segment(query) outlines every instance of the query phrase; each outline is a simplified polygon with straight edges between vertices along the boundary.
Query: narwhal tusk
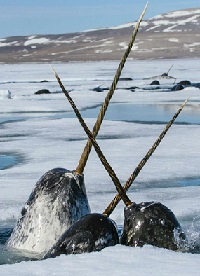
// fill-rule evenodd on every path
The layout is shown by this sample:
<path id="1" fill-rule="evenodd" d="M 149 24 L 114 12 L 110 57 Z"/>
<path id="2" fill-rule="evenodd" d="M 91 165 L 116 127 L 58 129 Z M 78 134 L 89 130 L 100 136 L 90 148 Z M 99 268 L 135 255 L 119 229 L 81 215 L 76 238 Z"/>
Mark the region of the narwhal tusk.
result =
<path id="1" fill-rule="evenodd" d="M 130 199 L 129 199 L 121 185 L 121 184 L 114 171 L 103 154 L 91 131 L 89 129 L 83 119 L 72 98 L 71 98 L 69 94 L 66 90 L 59 77 L 55 70 L 53 69 L 55 76 L 63 92 L 67 98 L 75 113 L 81 125 L 84 129 L 90 140 L 101 161 L 111 178 L 114 183 L 118 193 L 119 193 L 126 206 L 128 206 L 132 203 Z"/>
<path id="2" fill-rule="evenodd" d="M 137 167 L 136 167 L 134 171 L 129 178 L 123 188 L 126 192 L 129 189 L 135 179 L 139 174 L 142 169 L 146 163 L 158 146 L 166 134 L 170 127 L 171 127 L 175 120 L 181 112 L 188 100 L 188 98 L 182 105 L 165 127 L 165 128 L 160 135 L 156 141 L 153 145 L 149 150 L 145 156 L 139 163 Z M 107 216 L 109 216 L 113 211 L 121 199 L 120 194 L 119 194 L 115 196 L 115 197 L 105 210 L 103 214 Z"/>
<path id="3" fill-rule="evenodd" d="M 128 57 L 130 53 L 138 31 L 141 22 L 145 14 L 148 5 L 148 1 L 135 27 L 128 46 L 121 60 L 115 75 L 114 79 L 107 95 L 99 113 L 97 120 L 93 128 L 93 137 L 95 138 L 98 134 L 100 127 L 104 117 L 110 101 L 114 93 L 123 68 Z M 89 138 L 80 159 L 79 163 L 76 169 L 76 172 L 80 174 L 83 173 L 85 167 L 91 150 L 92 144 L 91 140 Z"/>
<path id="4" fill-rule="evenodd" d="M 93 138 L 97 136 L 99 129 L 104 117 L 111 98 L 112 98 L 123 68 L 128 57 L 130 53 L 134 42 L 141 22 L 143 18 L 147 8 L 148 4 L 148 1 L 135 27 L 130 41 L 127 49 L 119 65 L 114 78 L 113 82 L 105 100 L 105 101 L 101 109 L 96 122 L 93 129 L 93 133 L 89 132 L 93 136 L 89 138 L 87 143 L 82 154 L 78 165 L 76 169 L 77 174 L 82 174 L 84 170 L 87 160 L 91 150 L 92 144 L 97 141 Z M 104 155 L 101 159 L 99 155 L 100 160 L 106 164 L 107 168 L 110 172 L 111 173 L 108 172 L 116 186 L 119 190 L 121 189 L 122 196 L 124 197 L 124 201 L 126 205 L 129 205 L 131 201 L 128 198 L 124 191 L 120 187 L 122 186 L 121 185 L 115 173 L 112 168 L 108 163 Z M 81 116 L 80 112 L 78 110 L 72 100 L 69 99 L 69 95 L 62 83 L 59 77 L 53 68 L 52 68 L 60 86 L 62 90 L 68 99 L 72 106 L 79 114 Z M 79 122 L 84 126 L 85 125 L 87 127 L 84 122 L 83 119 Z M 93 143 L 92 142 L 92 138 L 94 139 Z"/>

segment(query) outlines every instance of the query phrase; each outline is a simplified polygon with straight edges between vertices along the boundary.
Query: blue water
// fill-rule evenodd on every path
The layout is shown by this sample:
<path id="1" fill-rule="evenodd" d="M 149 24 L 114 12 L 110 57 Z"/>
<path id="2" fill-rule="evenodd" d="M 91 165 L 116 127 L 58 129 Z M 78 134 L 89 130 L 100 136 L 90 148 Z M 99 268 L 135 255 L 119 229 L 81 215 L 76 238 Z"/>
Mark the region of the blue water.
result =
<path id="1" fill-rule="evenodd" d="M 106 111 L 105 120 L 122 121 L 134 122 L 146 124 L 156 124 L 167 123 L 180 108 L 180 104 L 139 104 L 117 103 L 111 103 Z M 200 108 L 196 108 L 191 104 L 187 104 L 175 122 L 181 124 L 200 124 Z M 13 123 L 20 120 L 21 121 L 31 119 L 33 113 L 36 119 L 36 112 L 19 112 L 16 118 L 16 114 L 9 113 L 4 117 L 0 118 L 0 124 L 9 123 Z M 38 115 L 39 118 L 43 117 L 58 118 L 75 118 L 76 116 L 73 110 L 68 112 L 64 110 L 62 111 L 58 111 L 50 112 L 52 111 L 39 112 Z M 83 118 L 97 118 L 101 105 L 90 107 L 80 110 L 80 112 Z"/>
<path id="2" fill-rule="evenodd" d="M 3 170 L 15 165 L 16 164 L 18 163 L 17 157 L 13 155 L 7 155 L 3 154 L 2 156 L 0 153 L 0 170 Z"/>
<path id="3" fill-rule="evenodd" d="M 110 104 L 107 110 L 105 117 L 106 120 L 112 120 L 134 122 L 152 124 L 167 123 L 174 115 L 178 110 L 180 108 L 180 104 L 174 105 L 170 104 L 166 105 L 162 104 L 158 105 L 159 104 L 135 104 L 119 103 L 114 104 Z M 184 124 L 200 124 L 200 109 L 194 108 L 190 105 L 186 105 L 183 110 L 179 116 L 176 120 L 177 123 Z M 97 106 L 97 107 L 85 109 L 86 110 L 81 110 L 81 114 L 83 118 L 97 118 L 101 106 Z M 61 115 L 60 113 L 60 117 L 74 118 L 75 116 L 73 111 L 71 112 L 67 112 Z"/>

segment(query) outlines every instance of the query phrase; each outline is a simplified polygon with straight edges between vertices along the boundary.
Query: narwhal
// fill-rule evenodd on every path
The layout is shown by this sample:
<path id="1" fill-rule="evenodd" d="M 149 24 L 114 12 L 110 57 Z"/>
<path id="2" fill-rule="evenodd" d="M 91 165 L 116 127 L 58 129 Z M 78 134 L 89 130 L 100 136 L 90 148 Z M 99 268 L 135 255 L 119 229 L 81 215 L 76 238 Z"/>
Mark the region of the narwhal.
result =
<path id="1" fill-rule="evenodd" d="M 43 175 L 36 185 L 24 207 L 22 208 L 21 215 L 7 243 L 7 246 L 15 249 L 31 251 L 39 254 L 48 251 L 51 246 L 59 239 L 60 235 L 76 221 L 83 216 L 90 213 L 90 209 L 87 196 L 83 175 L 78 175 L 74 172 L 61 168 L 55 168 Z"/>
<path id="2" fill-rule="evenodd" d="M 34 189 L 24 207 L 22 208 L 21 215 L 6 245 L 11 248 L 30 251 L 41 254 L 45 254 L 59 239 L 64 232 L 79 219 L 85 215 L 90 213 L 90 209 L 86 192 L 83 173 L 92 145 L 89 139 L 88 140 L 77 167 L 74 171 L 67 170 L 63 168 L 55 168 L 45 173 L 37 183 Z M 111 99 L 116 87 L 123 68 L 134 42 L 141 22 L 145 13 L 147 4 L 135 27 L 127 49 L 124 54 L 117 70 L 112 84 L 100 112 L 93 130 L 93 135 L 96 137 L 110 100 Z"/>
<path id="3" fill-rule="evenodd" d="M 121 197 L 126 205 L 124 215 L 124 228 L 120 243 L 130 246 L 142 246 L 145 244 L 150 244 L 159 247 L 163 247 L 168 249 L 177 250 L 180 248 L 180 244 L 185 242 L 185 236 L 178 221 L 172 211 L 162 204 L 154 202 L 145 202 L 138 204 L 130 200 L 125 192 L 134 180 L 162 140 L 169 129 L 186 104 L 187 100 L 184 103 L 166 126 L 164 130 L 143 159 L 136 168 L 124 187 L 122 187 L 120 182 L 115 173 L 103 154 L 93 135 L 85 123 L 80 113 L 71 97 L 69 95 L 56 72 L 54 71 L 59 84 L 77 116 L 81 125 L 84 129 L 90 140 L 102 163 L 112 179 L 119 194 L 115 198 L 108 207 L 103 214 L 92 214 L 84 216 L 72 226 L 61 236 L 59 240 L 49 251 L 43 258 L 54 257 L 63 254 L 74 254 L 101 250 L 107 246 L 113 245 L 117 244 L 116 231 L 112 232 L 114 228 L 108 217 L 114 209 Z M 98 227 L 100 220 L 102 225 Z"/>

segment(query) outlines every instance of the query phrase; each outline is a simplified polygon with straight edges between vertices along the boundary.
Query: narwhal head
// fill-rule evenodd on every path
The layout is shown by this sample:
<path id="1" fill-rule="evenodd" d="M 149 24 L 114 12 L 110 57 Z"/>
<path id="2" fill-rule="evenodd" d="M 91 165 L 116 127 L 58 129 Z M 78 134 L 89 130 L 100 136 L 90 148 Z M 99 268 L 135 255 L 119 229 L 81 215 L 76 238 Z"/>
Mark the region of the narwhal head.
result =
<path id="1" fill-rule="evenodd" d="M 65 231 L 76 221 L 86 214 L 90 213 L 90 209 L 86 193 L 83 174 L 79 174 L 62 168 L 56 168 L 45 173 L 37 183 L 28 200 L 22 209 L 21 216 L 18 221 L 8 242 L 8 246 L 18 249 L 32 251 L 38 253 L 47 252 Z"/>
<path id="2" fill-rule="evenodd" d="M 185 236 L 181 229 L 180 225 L 172 211 L 162 204 L 157 202 L 143 202 L 139 204 L 132 203 L 134 204 L 125 208 L 124 213 L 124 228 L 121 239 L 122 244 L 135 247 L 139 246 L 141 247 L 146 244 L 149 244 L 157 247 L 161 247 L 173 250 L 179 250 L 179 243 L 185 243 Z"/>
<path id="3" fill-rule="evenodd" d="M 80 254 L 86 252 L 99 251 L 109 246 L 113 246 L 119 243 L 119 238 L 116 226 L 112 220 L 105 216 L 101 214 L 94 213 L 86 215 L 73 224 L 60 238 L 58 241 L 49 251 L 43 258 L 55 257 L 61 254 Z"/>

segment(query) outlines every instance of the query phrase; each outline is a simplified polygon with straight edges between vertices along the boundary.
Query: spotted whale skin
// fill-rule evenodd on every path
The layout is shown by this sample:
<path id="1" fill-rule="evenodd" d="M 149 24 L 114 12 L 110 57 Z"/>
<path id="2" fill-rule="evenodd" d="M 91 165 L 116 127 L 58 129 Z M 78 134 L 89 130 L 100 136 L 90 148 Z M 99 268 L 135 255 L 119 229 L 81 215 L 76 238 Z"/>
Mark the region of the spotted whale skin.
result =
<path id="1" fill-rule="evenodd" d="M 46 258 L 59 256 L 61 254 L 80 254 L 86 252 L 99 251 L 106 247 L 115 245 L 119 242 L 119 238 L 116 226 L 114 222 L 110 219 L 102 214 L 95 213 L 93 214 L 89 214 L 83 217 L 76 222 L 62 235 L 58 241 L 49 251 L 44 257 L 46 260 Z"/>
<path id="2" fill-rule="evenodd" d="M 7 243 L 7 246 L 13 248 L 21 250 L 25 250 L 38 253 L 46 253 L 57 241 L 64 232 L 75 222 L 83 216 L 90 213 L 90 209 L 86 193 L 83 175 L 61 168 L 56 168 L 45 173 L 37 183 L 24 207 L 22 208 L 21 215 Z"/>
<path id="3" fill-rule="evenodd" d="M 139 204 L 133 204 L 125 208 L 124 213 L 124 229 L 121 238 L 121 244 L 135 247 L 139 246 L 141 247 L 146 244 L 149 244 L 157 247 L 161 247 L 169 249 L 176 251 L 185 243 L 185 235 L 182 230 L 180 225 L 172 211 L 162 204 L 158 202 L 143 202 Z"/>

